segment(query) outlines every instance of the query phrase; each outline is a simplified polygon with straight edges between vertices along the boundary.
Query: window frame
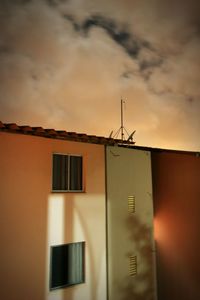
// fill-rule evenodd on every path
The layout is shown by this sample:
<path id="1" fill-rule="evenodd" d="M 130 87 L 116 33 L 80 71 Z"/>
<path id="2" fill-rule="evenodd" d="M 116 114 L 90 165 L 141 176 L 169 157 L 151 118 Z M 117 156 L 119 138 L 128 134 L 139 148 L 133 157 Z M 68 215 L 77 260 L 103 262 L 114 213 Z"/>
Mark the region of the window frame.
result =
<path id="1" fill-rule="evenodd" d="M 49 290 L 51 291 L 55 290 L 60 289 L 76 286 L 80 284 L 84 284 L 86 281 L 86 272 L 85 267 L 86 261 L 85 263 L 86 257 L 86 243 L 85 241 L 82 241 L 78 242 L 73 242 L 62 244 L 54 245 L 50 246 L 50 256 L 49 275 Z M 61 285 L 53 286 L 52 288 L 52 281 L 53 263 L 53 249 L 57 247 L 62 247 L 72 245 L 74 244 L 82 244 L 82 280 L 78 282 L 72 283 L 66 283 Z"/>
<path id="2" fill-rule="evenodd" d="M 83 193 L 85 192 L 84 185 L 84 162 L 83 155 L 81 154 L 64 153 L 58 152 L 53 152 L 52 155 L 52 160 L 51 167 L 52 165 L 51 172 L 51 192 L 54 193 Z M 53 189 L 53 179 L 54 181 L 53 172 L 53 159 L 54 155 L 58 155 L 67 156 L 68 158 L 68 189 Z M 69 189 L 70 185 L 70 157 L 81 157 L 82 159 L 82 189 L 78 190 L 73 190 Z"/>

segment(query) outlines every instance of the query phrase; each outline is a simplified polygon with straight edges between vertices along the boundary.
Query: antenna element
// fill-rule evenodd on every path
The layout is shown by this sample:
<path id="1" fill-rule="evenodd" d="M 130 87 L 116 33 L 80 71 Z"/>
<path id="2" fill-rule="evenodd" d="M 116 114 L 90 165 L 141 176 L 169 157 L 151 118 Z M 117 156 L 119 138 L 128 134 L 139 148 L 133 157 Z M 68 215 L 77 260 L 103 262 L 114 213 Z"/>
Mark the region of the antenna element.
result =
<path id="1" fill-rule="evenodd" d="M 134 130 L 130 135 L 124 126 L 124 115 L 123 106 L 125 103 L 125 102 L 121 97 L 121 125 L 120 127 L 114 135 L 115 136 L 111 136 L 113 135 L 113 131 L 112 130 L 109 136 L 109 138 L 113 138 L 118 137 L 119 133 L 121 133 L 121 139 L 122 143 L 127 144 L 125 143 L 130 143 L 134 144 L 136 142 L 133 142 L 133 135 L 135 134 L 136 130 Z M 128 137 L 125 141 L 125 132 Z"/>

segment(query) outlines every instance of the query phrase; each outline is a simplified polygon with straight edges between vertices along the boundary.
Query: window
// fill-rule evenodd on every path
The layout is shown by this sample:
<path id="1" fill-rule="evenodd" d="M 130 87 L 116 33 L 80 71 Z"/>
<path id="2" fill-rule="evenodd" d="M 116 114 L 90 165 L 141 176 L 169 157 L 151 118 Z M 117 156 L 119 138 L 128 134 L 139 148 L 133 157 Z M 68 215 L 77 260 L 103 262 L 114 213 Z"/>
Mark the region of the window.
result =
<path id="1" fill-rule="evenodd" d="M 77 242 L 79 243 L 63 244 L 65 245 L 53 246 L 51 248 L 51 253 L 50 276 L 50 289 L 55 289 L 65 287 L 82 283 L 85 281 L 84 274 L 84 262 L 85 242 Z"/>
<path id="2" fill-rule="evenodd" d="M 53 191 L 82 191 L 83 187 L 82 186 L 82 158 L 81 156 L 77 156 L 58 154 L 53 154 Z"/>

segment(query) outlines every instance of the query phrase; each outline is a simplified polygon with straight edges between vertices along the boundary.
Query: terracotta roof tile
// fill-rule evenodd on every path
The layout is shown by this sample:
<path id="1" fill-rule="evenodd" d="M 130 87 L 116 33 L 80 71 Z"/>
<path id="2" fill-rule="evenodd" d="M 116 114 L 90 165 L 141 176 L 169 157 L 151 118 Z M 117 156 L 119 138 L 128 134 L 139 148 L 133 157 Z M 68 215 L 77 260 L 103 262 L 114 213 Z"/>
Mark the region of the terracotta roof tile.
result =
<path id="1" fill-rule="evenodd" d="M 38 134 L 45 133 L 45 129 L 44 129 L 41 127 L 32 127 L 32 128 L 34 131 L 34 133 L 40 133 Z"/>
<path id="2" fill-rule="evenodd" d="M 7 132 L 21 134 L 19 133 L 24 134 L 38 136 L 48 138 L 59 139 L 73 141 L 90 143 L 106 145 L 110 145 L 123 144 L 123 142 L 122 141 L 118 139 L 102 137 L 103 136 L 88 135 L 84 133 L 68 132 L 64 130 L 46 129 L 45 129 L 41 127 L 32 127 L 27 125 L 23 126 L 18 126 L 17 124 L 13 123 L 5 124 L 0 121 L 0 131 L 3 132 Z M 129 142 L 130 145 L 134 145 L 134 142 Z"/>
<path id="3" fill-rule="evenodd" d="M 52 129 L 45 129 L 45 132 L 52 136 L 58 135 L 58 132 L 56 130 Z"/>
<path id="4" fill-rule="evenodd" d="M 33 128 L 29 126 L 25 126 L 27 125 L 23 126 L 19 126 L 20 130 L 22 130 L 24 132 L 33 132 Z"/>
<path id="5" fill-rule="evenodd" d="M 68 134 L 66 131 L 62 130 L 58 130 L 57 133 L 62 136 L 67 136 Z"/>
<path id="6" fill-rule="evenodd" d="M 88 135 L 84 133 L 79 133 L 78 135 L 82 138 L 88 138 Z"/>
<path id="7" fill-rule="evenodd" d="M 20 128 L 17 124 L 13 123 L 6 123 L 8 124 L 4 124 L 7 129 L 14 130 L 20 130 Z"/>
<path id="8" fill-rule="evenodd" d="M 0 120 L 0 128 L 5 128 L 5 126 Z"/>

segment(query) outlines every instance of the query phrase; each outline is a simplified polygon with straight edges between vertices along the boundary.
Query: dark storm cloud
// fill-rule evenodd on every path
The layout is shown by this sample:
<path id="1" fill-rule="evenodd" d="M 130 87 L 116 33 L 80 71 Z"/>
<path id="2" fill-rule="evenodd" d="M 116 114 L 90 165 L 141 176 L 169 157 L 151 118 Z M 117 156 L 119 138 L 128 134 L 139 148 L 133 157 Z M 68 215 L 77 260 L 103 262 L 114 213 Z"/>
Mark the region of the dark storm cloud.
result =
<path id="1" fill-rule="evenodd" d="M 156 68 L 158 68 L 163 64 L 164 60 L 163 58 L 159 57 L 159 55 L 157 55 L 156 59 L 152 59 L 152 58 L 148 60 L 147 59 L 143 59 L 140 61 L 139 62 L 139 69 L 142 76 L 145 80 L 149 80 L 150 77 L 155 69 Z"/>
<path id="2" fill-rule="evenodd" d="M 12 51 L 9 47 L 3 44 L 1 45 L 0 43 L 0 54 L 9 53 L 13 52 Z"/>
<path id="3" fill-rule="evenodd" d="M 74 29 L 74 30 L 78 32 L 79 31 L 81 31 L 81 25 L 80 25 L 76 22 L 74 17 L 71 15 L 64 14 L 63 17 L 72 24 L 72 25 Z"/>
<path id="4" fill-rule="evenodd" d="M 130 79 L 134 76 L 134 72 L 129 70 L 126 71 L 121 74 L 121 77 L 126 79 Z"/>
<path id="5" fill-rule="evenodd" d="M 191 1 L 185 0 L 163 0 L 165 1 L 160 1 L 159 6 L 159 8 L 162 14 L 167 14 L 172 16 L 172 18 L 177 17 L 182 17 L 186 19 L 187 19 L 188 22 L 192 22 L 194 24 L 200 24 L 200 1 L 198 0 L 189 0 Z"/>
<path id="6" fill-rule="evenodd" d="M 162 60 L 160 59 L 156 61 L 152 61 L 142 60 L 140 63 L 140 68 L 141 72 L 144 72 L 149 69 L 153 69 L 152 68 L 160 66 L 160 65 L 162 62 Z"/>
<path id="7" fill-rule="evenodd" d="M 66 3 L 70 0 L 46 0 L 46 2 L 50 5 L 55 7 L 56 6 L 60 6 L 58 5 Z"/>
<path id="8" fill-rule="evenodd" d="M 128 31 L 124 30 L 120 30 L 115 22 L 111 19 L 109 19 L 99 15 L 94 15 L 89 18 L 83 23 L 82 28 L 84 33 L 88 34 L 92 27 L 99 27 L 105 30 L 110 37 L 117 43 L 124 48 L 127 53 L 132 57 L 137 58 L 141 48 L 145 43 L 144 42 L 137 39 L 137 37 L 131 35 Z"/>
<path id="9" fill-rule="evenodd" d="M 139 70 L 142 77 L 146 80 L 148 80 L 154 69 L 159 67 L 163 63 L 163 59 L 161 57 L 150 43 L 146 40 L 138 37 L 124 28 L 127 27 L 128 29 L 128 24 L 122 26 L 122 25 L 117 22 L 113 19 L 109 18 L 99 15 L 95 15 L 91 16 L 84 21 L 80 24 L 76 21 L 74 16 L 65 14 L 63 17 L 72 24 L 73 27 L 76 32 L 83 33 L 85 37 L 89 37 L 90 32 L 93 27 L 102 28 L 116 44 L 120 45 L 122 48 L 132 59 L 137 60 L 139 66 Z M 140 52 L 144 49 L 148 50 L 151 55 L 148 56 L 150 57 L 145 59 L 140 56 Z"/>
<path id="10" fill-rule="evenodd" d="M 8 0 L 10 1 L 6 0 L 0 0 L 0 5 L 4 6 L 4 7 L 9 5 L 12 6 L 10 5 L 15 5 L 16 3 L 16 5 L 20 4 L 24 5 L 22 4 L 26 4 L 32 2 L 32 0 Z"/>

